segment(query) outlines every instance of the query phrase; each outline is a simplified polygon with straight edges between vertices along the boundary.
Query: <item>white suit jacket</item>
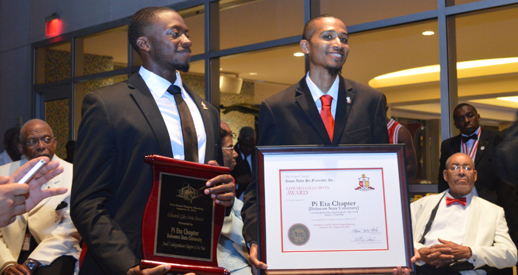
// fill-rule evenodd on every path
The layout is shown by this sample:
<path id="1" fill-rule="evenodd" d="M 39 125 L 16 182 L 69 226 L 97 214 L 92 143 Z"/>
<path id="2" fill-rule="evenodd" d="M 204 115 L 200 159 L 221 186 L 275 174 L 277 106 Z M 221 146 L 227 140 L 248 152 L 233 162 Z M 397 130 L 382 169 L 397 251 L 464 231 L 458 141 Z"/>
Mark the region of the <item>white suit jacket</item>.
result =
<path id="1" fill-rule="evenodd" d="M 517 249 L 509 236 L 503 208 L 496 205 L 477 196 L 473 196 L 471 204 L 469 205 L 470 209 L 466 231 L 461 245 L 470 247 L 476 251 L 476 258 L 473 264 L 476 268 L 486 265 L 491 267 L 502 268 L 511 267 L 515 265 L 517 261 Z M 430 195 L 422 198 L 416 201 L 411 204 L 411 213 L 413 232 L 414 247 L 418 250 L 425 246 L 419 242 L 424 232 L 425 227 L 430 217 L 432 210 L 443 196 L 445 192 L 435 195 Z"/>
<path id="2" fill-rule="evenodd" d="M 16 262 L 21 251 L 25 235 L 28 220 L 30 233 L 35 239 L 38 245 L 28 257 L 37 260 L 44 265 L 48 265 L 61 256 L 72 256 L 78 259 L 80 251 L 79 243 L 80 237 L 71 220 L 69 211 L 70 207 L 70 193 L 72 181 L 73 165 L 55 156 L 51 160 L 57 160 L 64 169 L 63 173 L 57 176 L 42 186 L 42 189 L 49 188 L 64 187 L 68 187 L 68 192 L 61 195 L 50 197 L 42 201 L 33 209 L 28 213 L 18 216 L 15 222 L 5 227 L 0 229 L 0 275 L 9 262 Z M 23 160 L 0 166 L 0 176 L 8 176 L 28 161 L 24 157 Z M 57 206 L 64 201 L 68 206 L 56 211 Z"/>

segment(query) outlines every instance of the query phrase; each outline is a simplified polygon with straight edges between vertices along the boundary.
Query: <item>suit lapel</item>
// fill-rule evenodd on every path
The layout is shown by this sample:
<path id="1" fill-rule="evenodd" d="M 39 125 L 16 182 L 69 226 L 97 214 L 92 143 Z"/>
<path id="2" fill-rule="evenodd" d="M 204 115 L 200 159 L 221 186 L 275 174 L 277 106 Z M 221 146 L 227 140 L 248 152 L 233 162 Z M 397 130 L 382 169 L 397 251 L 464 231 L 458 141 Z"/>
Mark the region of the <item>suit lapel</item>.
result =
<path id="1" fill-rule="evenodd" d="M 183 83 L 183 87 L 193 100 L 195 103 L 201 115 L 203 122 L 206 134 L 206 141 L 205 164 L 209 161 L 211 156 L 215 156 L 214 148 L 215 142 L 214 137 L 217 136 L 213 129 L 211 121 L 211 116 L 210 111 L 207 105 L 209 104 L 197 95 L 192 91 Z"/>
<path id="2" fill-rule="evenodd" d="M 480 205 L 478 199 L 480 199 L 476 196 L 473 196 L 472 199 L 470 207 L 468 220 L 465 234 L 464 236 L 462 245 L 467 246 L 473 246 L 476 240 L 477 230 L 479 227 L 478 225 L 480 221 L 480 216 L 482 216 L 477 213 L 481 213 L 483 210 Z"/>
<path id="3" fill-rule="evenodd" d="M 488 132 L 481 129 L 482 132 L 481 133 L 479 141 L 475 158 L 475 166 L 476 168 L 478 164 L 483 157 L 488 147 L 489 139 Z"/>
<path id="4" fill-rule="evenodd" d="M 59 183 L 63 180 L 63 173 L 55 177 L 46 183 L 46 186 L 51 188 L 62 187 L 63 185 Z M 51 196 L 43 200 L 34 207 L 29 213 L 31 215 L 39 210 L 52 199 L 55 198 Z"/>
<path id="5" fill-rule="evenodd" d="M 149 89 L 140 75 L 136 72 L 128 81 L 129 92 L 142 112 L 154 133 L 155 136 L 164 156 L 173 157 L 170 138 L 164 121 L 156 103 Z"/>
<path id="6" fill-rule="evenodd" d="M 458 136 L 453 137 L 451 143 L 450 152 L 450 156 L 454 154 L 455 153 L 461 152 L 461 135 L 456 135 Z"/>
<path id="7" fill-rule="evenodd" d="M 322 139 L 324 144 L 331 144 L 331 141 L 327 133 L 327 131 L 316 106 L 310 91 L 307 85 L 304 77 L 299 83 L 296 92 L 295 98 L 297 102 L 305 114 L 307 118 L 311 123 L 315 129 L 315 130 Z"/>
<path id="8" fill-rule="evenodd" d="M 337 105 L 335 117 L 335 122 L 333 143 L 335 146 L 339 144 L 346 127 L 346 123 L 352 108 L 352 103 L 350 106 L 347 102 L 349 97 L 350 102 L 356 102 L 354 101 L 356 93 L 349 84 L 343 77 L 339 76 L 339 85 Z"/>

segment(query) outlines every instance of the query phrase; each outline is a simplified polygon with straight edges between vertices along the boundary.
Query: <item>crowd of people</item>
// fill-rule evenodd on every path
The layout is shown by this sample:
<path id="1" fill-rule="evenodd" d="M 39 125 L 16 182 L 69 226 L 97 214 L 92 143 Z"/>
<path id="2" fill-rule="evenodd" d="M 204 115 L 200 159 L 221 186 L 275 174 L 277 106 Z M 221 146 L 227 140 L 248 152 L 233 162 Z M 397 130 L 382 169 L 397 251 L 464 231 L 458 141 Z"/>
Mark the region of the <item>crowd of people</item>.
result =
<path id="1" fill-rule="evenodd" d="M 237 143 L 233 145 L 233 133 L 228 124 L 220 120 L 217 109 L 191 91 L 182 81 L 180 72 L 188 72 L 192 46 L 187 25 L 177 12 L 167 7 L 148 7 L 135 12 L 128 26 L 128 40 L 143 62 L 140 70 L 126 81 L 87 93 L 84 98 L 77 141 L 67 143 L 67 160 L 60 159 L 55 153 L 58 141 L 49 125 L 41 119 L 28 120 L 21 128 L 7 131 L 4 141 L 5 151 L 0 157 L 5 163 L 0 169 L 0 274 L 165 274 L 171 272 L 168 264 L 142 269 L 142 221 L 153 180 L 151 166 L 144 163 L 144 156 L 155 154 L 187 161 L 230 167 L 230 175 L 219 175 L 207 181 L 204 194 L 227 209 L 217 252 L 219 265 L 238 275 L 253 274 L 268 269 L 267 263 L 258 257 L 258 203 L 255 146 L 311 145 L 337 146 L 343 144 L 405 144 L 406 172 L 409 179 L 416 177 L 416 155 L 410 132 L 405 127 L 386 116 L 388 105 L 382 93 L 368 86 L 340 76 L 349 53 L 348 30 L 341 20 L 329 15 L 316 16 L 304 25 L 300 48 L 309 60 L 309 70 L 299 82 L 263 101 L 260 107 L 257 134 L 251 126 L 240 129 Z M 411 218 L 415 253 L 412 258 L 417 274 L 507 274 L 517 261 L 516 238 L 518 234 L 518 199 L 515 163 L 506 163 L 497 169 L 493 165 L 496 159 L 515 158 L 515 126 L 504 135 L 481 128 L 477 109 L 463 102 L 453 111 L 453 121 L 462 134 L 442 142 L 439 175 L 439 193 L 411 203 Z M 41 159 L 47 163 L 26 185 L 16 183 Z M 408 274 L 410 269 L 397 267 L 393 274 Z"/>

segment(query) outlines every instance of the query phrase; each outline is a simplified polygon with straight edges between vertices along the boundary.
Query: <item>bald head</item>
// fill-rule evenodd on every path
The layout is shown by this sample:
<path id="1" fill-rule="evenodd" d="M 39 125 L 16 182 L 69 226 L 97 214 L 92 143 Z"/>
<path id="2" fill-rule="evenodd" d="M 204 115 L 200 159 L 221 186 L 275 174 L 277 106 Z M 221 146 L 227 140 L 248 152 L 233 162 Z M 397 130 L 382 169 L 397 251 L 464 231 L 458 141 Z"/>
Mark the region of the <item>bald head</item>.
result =
<path id="1" fill-rule="evenodd" d="M 446 162 L 446 166 L 443 172 L 443 178 L 448 182 L 450 194 L 455 198 L 459 198 L 468 194 L 472 192 L 475 183 L 477 178 L 477 172 L 475 168 L 474 164 L 471 158 L 467 155 L 463 153 L 456 153 L 449 157 Z"/>
<path id="2" fill-rule="evenodd" d="M 52 159 L 56 150 L 57 140 L 54 136 L 51 128 L 45 121 L 38 119 L 32 119 L 25 123 L 22 127 L 20 133 L 20 138 L 21 142 L 20 146 L 24 155 L 30 160 L 31 159 L 42 156 L 46 156 Z"/>

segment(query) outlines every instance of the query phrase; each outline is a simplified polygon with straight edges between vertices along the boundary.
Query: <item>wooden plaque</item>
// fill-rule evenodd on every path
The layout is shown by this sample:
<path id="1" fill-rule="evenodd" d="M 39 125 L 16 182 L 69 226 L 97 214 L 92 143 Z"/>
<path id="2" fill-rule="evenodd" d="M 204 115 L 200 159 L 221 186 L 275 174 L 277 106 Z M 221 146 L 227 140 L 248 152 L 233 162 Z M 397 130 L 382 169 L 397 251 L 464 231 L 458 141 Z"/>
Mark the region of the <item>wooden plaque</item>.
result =
<path id="1" fill-rule="evenodd" d="M 215 204 L 212 198 L 204 194 L 207 180 L 221 174 L 228 174 L 230 170 L 226 167 L 219 167 L 179 160 L 157 155 L 146 156 L 145 161 L 151 164 L 153 168 L 153 185 L 143 217 L 142 232 L 143 259 L 140 263 L 143 269 L 165 264 L 171 266 L 171 272 L 177 272 L 181 273 L 194 272 L 199 275 L 230 274 L 226 268 L 218 267 L 216 251 L 225 213 L 225 207 Z"/>

